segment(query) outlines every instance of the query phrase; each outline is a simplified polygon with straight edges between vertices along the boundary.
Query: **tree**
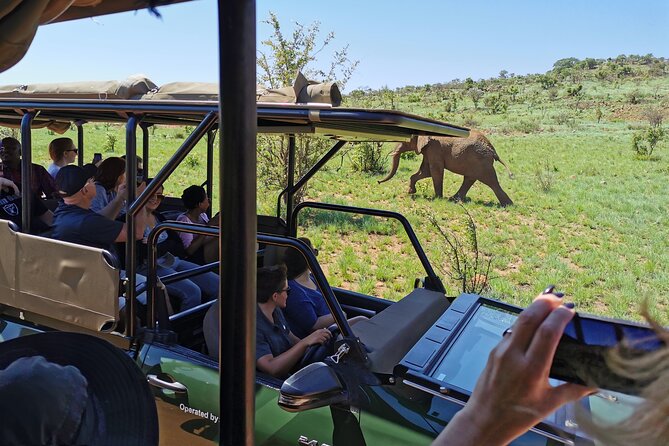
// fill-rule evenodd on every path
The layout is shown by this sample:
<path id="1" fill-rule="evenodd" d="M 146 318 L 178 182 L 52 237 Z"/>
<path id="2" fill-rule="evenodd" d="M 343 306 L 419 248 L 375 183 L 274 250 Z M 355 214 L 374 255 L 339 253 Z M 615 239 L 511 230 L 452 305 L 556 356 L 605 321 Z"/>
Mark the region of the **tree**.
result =
<path id="1" fill-rule="evenodd" d="M 320 27 L 320 22 L 314 22 L 307 26 L 296 23 L 291 35 L 287 38 L 283 33 L 278 17 L 271 11 L 268 19 L 262 22 L 270 25 L 273 29 L 272 36 L 260 43 L 268 49 L 259 51 L 258 64 L 259 71 L 258 76 L 261 83 L 266 83 L 272 88 L 278 88 L 291 85 L 298 70 L 303 72 L 307 78 L 322 81 L 332 81 L 336 80 L 342 90 L 360 61 L 349 59 L 348 55 L 349 45 L 338 50 L 334 50 L 328 67 L 324 69 L 315 67 L 318 55 L 334 41 L 336 35 L 332 31 L 319 41 Z"/>
<path id="2" fill-rule="evenodd" d="M 297 23 L 287 37 L 276 14 L 270 12 L 268 19 L 263 22 L 272 26 L 272 36 L 261 43 L 263 47 L 259 52 L 258 61 L 258 78 L 260 82 L 274 88 L 292 85 L 297 71 L 302 71 L 307 78 L 322 81 L 337 81 L 342 89 L 358 65 L 358 61 L 352 61 L 348 55 L 349 45 L 333 51 L 326 69 L 319 68 L 318 57 L 324 55 L 323 50 L 331 45 L 335 38 L 334 32 L 330 32 L 320 39 L 320 22 L 314 22 L 307 26 Z M 289 142 L 287 136 L 260 134 L 258 138 L 258 172 L 259 182 L 267 189 L 282 189 L 287 183 L 288 152 Z M 331 141 L 324 138 L 296 135 L 296 147 L 295 154 L 296 166 L 295 173 L 297 179 L 307 172 L 320 157 L 332 145 Z M 295 194 L 295 204 L 299 203 L 307 192 L 306 186 Z"/>
<path id="3" fill-rule="evenodd" d="M 484 95 L 484 92 L 480 89 L 476 88 L 472 88 L 470 89 L 469 89 L 467 94 L 471 99 L 474 105 L 474 109 L 478 109 L 478 104 L 480 100 Z"/>

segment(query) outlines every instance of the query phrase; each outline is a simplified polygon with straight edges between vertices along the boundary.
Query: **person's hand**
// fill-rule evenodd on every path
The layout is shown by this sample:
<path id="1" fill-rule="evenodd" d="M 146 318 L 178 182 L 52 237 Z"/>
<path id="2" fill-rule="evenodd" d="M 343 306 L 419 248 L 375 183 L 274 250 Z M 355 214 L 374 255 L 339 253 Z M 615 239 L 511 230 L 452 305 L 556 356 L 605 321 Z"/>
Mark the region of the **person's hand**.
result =
<path id="1" fill-rule="evenodd" d="M 465 407 L 453 419 L 439 436 L 434 444 L 443 445 L 469 445 L 474 444 L 505 445 L 528 430 L 565 403 L 582 398 L 595 389 L 568 383 L 553 387 L 549 384 L 548 377 L 553 358 L 564 329 L 574 314 L 573 310 L 563 305 L 559 297 L 551 293 L 539 295 L 531 305 L 521 313 L 511 330 L 490 353 L 486 367 L 479 378 L 472 395 Z"/>
<path id="2" fill-rule="evenodd" d="M 302 339 L 301 342 L 305 343 L 308 347 L 315 344 L 323 344 L 329 340 L 332 336 L 330 331 L 326 328 L 321 328 L 323 329 L 318 329 L 313 332 L 309 335 Z"/>
<path id="3" fill-rule="evenodd" d="M 127 198 L 127 186 L 125 182 L 118 185 L 116 190 L 118 199 L 121 200 L 126 200 Z"/>
<path id="4" fill-rule="evenodd" d="M 136 195 L 138 196 L 146 189 L 146 185 L 147 186 L 145 181 L 142 181 L 137 187 L 136 191 Z"/>
<path id="5" fill-rule="evenodd" d="M 208 224 L 211 226 L 219 226 L 220 218 L 220 212 L 218 212 L 210 219 Z"/>
<path id="6" fill-rule="evenodd" d="M 20 196 L 20 191 L 16 184 L 10 180 L 3 177 L 0 177 L 0 187 L 3 189 L 12 189 L 15 195 Z"/>

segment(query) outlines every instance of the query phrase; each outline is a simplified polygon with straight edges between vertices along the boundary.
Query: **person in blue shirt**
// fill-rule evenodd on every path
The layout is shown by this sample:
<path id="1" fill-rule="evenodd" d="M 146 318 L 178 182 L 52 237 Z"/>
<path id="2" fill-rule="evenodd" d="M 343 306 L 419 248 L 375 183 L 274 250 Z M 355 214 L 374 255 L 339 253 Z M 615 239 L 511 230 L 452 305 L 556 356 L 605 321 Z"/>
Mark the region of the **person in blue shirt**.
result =
<path id="1" fill-rule="evenodd" d="M 283 258 L 288 274 L 288 285 L 292 291 L 288 299 L 285 314 L 289 325 L 294 334 L 299 337 L 304 337 L 315 330 L 328 327 L 335 322 L 323 296 L 313 278 L 303 255 L 297 249 L 287 249 Z M 303 237 L 299 239 L 308 245 L 317 256 L 318 251 L 313 248 L 310 239 Z M 348 320 L 350 326 L 367 317 L 359 316 Z"/>

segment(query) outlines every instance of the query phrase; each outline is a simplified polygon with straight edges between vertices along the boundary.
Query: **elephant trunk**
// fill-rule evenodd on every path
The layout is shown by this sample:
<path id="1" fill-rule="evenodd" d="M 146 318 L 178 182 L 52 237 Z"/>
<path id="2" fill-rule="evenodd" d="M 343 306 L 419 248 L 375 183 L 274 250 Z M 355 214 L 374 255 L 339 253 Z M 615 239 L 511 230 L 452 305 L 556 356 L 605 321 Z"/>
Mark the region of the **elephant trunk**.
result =
<path id="1" fill-rule="evenodd" d="M 380 180 L 377 180 L 379 184 L 387 181 L 391 179 L 396 173 L 399 167 L 400 157 L 402 153 L 407 151 L 412 150 L 408 143 L 400 143 L 391 154 L 392 159 L 392 163 L 391 170 L 387 176 Z"/>

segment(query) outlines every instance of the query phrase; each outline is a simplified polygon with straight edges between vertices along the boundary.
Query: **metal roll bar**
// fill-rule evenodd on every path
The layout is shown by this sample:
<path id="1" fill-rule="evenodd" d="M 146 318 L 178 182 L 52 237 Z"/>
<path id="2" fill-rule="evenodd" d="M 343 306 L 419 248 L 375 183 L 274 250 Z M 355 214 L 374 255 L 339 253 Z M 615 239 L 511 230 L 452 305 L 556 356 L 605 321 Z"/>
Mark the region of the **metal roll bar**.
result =
<path id="1" fill-rule="evenodd" d="M 425 284 L 427 289 L 437 291 L 445 294 L 445 289 L 441 280 L 436 274 L 415 233 L 408 220 L 401 214 L 394 212 L 384 210 L 361 208 L 342 205 L 311 202 L 301 202 L 294 210 L 290 227 L 296 229 L 298 213 L 303 209 L 310 208 L 334 211 L 355 214 L 367 215 L 395 219 L 401 223 L 427 275 Z"/>

